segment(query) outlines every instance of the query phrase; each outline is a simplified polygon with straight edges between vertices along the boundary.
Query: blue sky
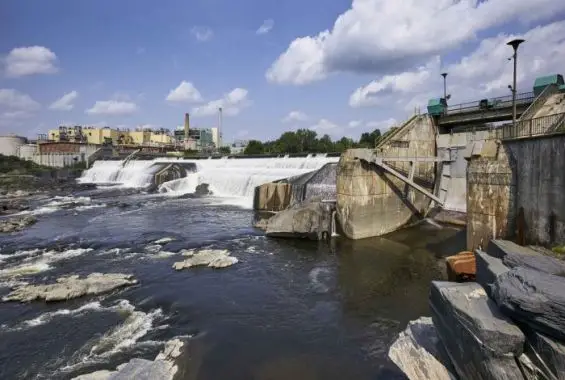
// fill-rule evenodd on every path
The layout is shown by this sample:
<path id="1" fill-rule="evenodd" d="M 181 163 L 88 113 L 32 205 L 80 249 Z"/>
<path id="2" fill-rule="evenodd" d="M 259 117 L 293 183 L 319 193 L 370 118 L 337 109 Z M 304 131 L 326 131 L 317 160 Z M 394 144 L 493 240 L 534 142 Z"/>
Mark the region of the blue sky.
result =
<path id="1" fill-rule="evenodd" d="M 424 108 L 428 97 L 442 94 L 441 70 L 449 70 L 448 82 L 454 101 L 505 94 L 512 68 L 506 59 L 511 53 L 504 44 L 511 36 L 525 36 L 521 82 L 526 91 L 535 76 L 565 71 L 565 26 L 563 22 L 565 2 L 534 0 L 525 4 L 520 0 L 493 0 L 474 2 L 418 0 L 346 0 L 275 1 L 227 0 L 153 1 L 144 0 L 94 1 L 59 0 L 55 1 L 3 0 L 0 4 L 0 127 L 2 133 L 13 132 L 31 137 L 61 123 L 95 124 L 133 128 L 142 125 L 172 128 L 182 123 L 184 111 L 192 113 L 192 126 L 209 127 L 216 125 L 215 107 L 224 106 L 224 141 L 239 138 L 273 138 L 290 129 L 308 127 L 335 137 L 346 135 L 355 137 L 376 127 L 385 128 L 408 117 L 417 104 Z M 184 81 L 185 85 L 169 96 Z"/>

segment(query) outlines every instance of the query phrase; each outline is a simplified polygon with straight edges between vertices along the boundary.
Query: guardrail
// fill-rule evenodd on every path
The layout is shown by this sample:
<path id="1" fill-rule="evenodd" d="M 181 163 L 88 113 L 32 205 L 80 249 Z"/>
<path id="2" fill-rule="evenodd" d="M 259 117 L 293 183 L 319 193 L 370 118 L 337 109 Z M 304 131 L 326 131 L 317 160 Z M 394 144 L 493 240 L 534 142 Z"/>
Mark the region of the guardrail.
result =
<path id="1" fill-rule="evenodd" d="M 527 120 L 521 120 L 516 122 L 516 126 L 509 124 L 503 125 L 492 131 L 492 138 L 501 139 L 511 139 L 546 135 L 565 132 L 565 113 L 556 114 Z"/>
<path id="2" fill-rule="evenodd" d="M 488 99 L 488 103 L 482 108 L 480 104 L 481 100 L 449 106 L 447 107 L 446 114 L 451 115 L 461 113 L 480 111 L 486 111 L 509 107 L 512 107 L 512 95 Z M 533 92 L 528 92 L 524 93 L 516 94 L 516 104 L 527 104 L 534 101 L 535 97 Z"/>
<path id="3" fill-rule="evenodd" d="M 544 88 L 544 89 L 530 105 L 523 113 L 520 117 L 520 120 L 532 119 L 539 110 L 545 103 L 548 98 L 553 95 L 559 92 L 558 86 L 552 84 Z"/>

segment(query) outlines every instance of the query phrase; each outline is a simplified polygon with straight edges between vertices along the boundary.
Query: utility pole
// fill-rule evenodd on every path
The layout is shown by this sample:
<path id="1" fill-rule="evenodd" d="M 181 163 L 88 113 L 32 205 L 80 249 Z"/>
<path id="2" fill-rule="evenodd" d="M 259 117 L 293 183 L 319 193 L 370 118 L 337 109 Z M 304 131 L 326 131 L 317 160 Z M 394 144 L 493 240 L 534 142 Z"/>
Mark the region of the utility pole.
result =
<path id="1" fill-rule="evenodd" d="M 512 92 L 513 122 L 513 129 L 516 134 L 516 114 L 517 114 L 516 110 L 517 78 L 517 52 L 519 45 L 526 40 L 520 39 L 514 39 L 506 44 L 513 48 L 514 52 L 512 57 L 513 61 L 513 85 L 509 86 Z"/>
<path id="2" fill-rule="evenodd" d="M 444 97 L 443 97 L 446 102 L 447 102 L 447 98 L 446 83 L 446 78 L 448 74 L 448 73 L 445 72 L 440 75 L 443 77 L 444 93 Z"/>
<path id="3" fill-rule="evenodd" d="M 217 150 L 219 151 L 222 146 L 222 121 L 223 123 L 222 112 L 223 112 L 222 107 L 219 107 L 218 110 L 218 145 Z"/>

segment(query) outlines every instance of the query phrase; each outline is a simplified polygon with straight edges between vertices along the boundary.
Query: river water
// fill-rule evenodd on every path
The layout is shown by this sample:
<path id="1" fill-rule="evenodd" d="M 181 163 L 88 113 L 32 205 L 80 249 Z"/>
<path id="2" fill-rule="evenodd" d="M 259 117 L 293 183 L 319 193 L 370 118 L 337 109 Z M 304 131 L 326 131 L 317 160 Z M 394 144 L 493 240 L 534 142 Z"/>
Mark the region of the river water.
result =
<path id="1" fill-rule="evenodd" d="M 254 213 L 248 207 L 249 190 L 201 198 L 179 198 L 182 186 L 172 185 L 177 191 L 160 194 L 146 194 L 123 183 L 118 186 L 101 188 L 66 197 L 37 200 L 33 212 L 38 218 L 38 223 L 21 232 L 0 237 L 0 297 L 20 281 L 39 283 L 51 282 L 62 275 L 117 272 L 133 274 L 139 281 L 138 285 L 104 295 L 57 303 L 0 303 L 0 379 L 65 379 L 100 369 L 112 369 L 134 357 L 153 358 L 167 340 L 177 337 L 188 340 L 189 356 L 181 364 L 186 379 L 210 380 L 223 379 L 379 379 L 398 378 L 385 358 L 388 346 L 409 321 L 423 315 L 428 315 L 427 296 L 430 281 L 444 276 L 440 257 L 456 252 L 464 241 L 461 231 L 425 222 L 380 238 L 351 241 L 338 237 L 326 242 L 269 239 L 252 227 Z M 240 262 L 225 269 L 196 268 L 174 271 L 171 264 L 182 259 L 181 249 L 228 249 Z M 235 182 L 241 176 L 241 187 L 254 185 L 254 171 L 226 167 Z M 135 183 L 137 175 L 98 170 L 99 183 L 111 182 L 120 176 Z M 208 180 L 219 167 L 209 168 L 203 176 L 190 180 L 197 183 Z M 310 168 L 287 168 L 280 169 L 293 175 Z M 328 161 L 321 159 L 313 166 L 318 167 Z M 85 173 L 91 182 L 95 173 Z"/>

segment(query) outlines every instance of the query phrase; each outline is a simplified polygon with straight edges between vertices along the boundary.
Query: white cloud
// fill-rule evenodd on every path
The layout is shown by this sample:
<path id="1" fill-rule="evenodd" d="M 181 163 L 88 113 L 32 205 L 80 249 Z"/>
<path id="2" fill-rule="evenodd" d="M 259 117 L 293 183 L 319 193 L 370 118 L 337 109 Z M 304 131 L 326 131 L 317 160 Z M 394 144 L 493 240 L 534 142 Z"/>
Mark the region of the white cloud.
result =
<path id="1" fill-rule="evenodd" d="M 372 130 L 376 129 L 380 129 L 382 131 L 388 130 L 389 128 L 393 126 L 397 123 L 396 119 L 392 118 L 387 119 L 379 121 L 370 121 L 366 123 L 366 127 L 371 128 Z"/>
<path id="2" fill-rule="evenodd" d="M 304 121 L 308 120 L 308 117 L 304 112 L 295 110 L 296 111 L 291 111 L 282 121 L 286 123 L 297 121 Z"/>
<path id="3" fill-rule="evenodd" d="M 320 119 L 316 124 L 311 126 L 310 129 L 323 133 L 329 133 L 336 132 L 342 128 L 338 125 L 326 119 Z"/>
<path id="4" fill-rule="evenodd" d="M 29 95 L 25 94 L 13 89 L 0 89 L 0 107 L 13 110 L 30 111 L 35 111 L 41 107 L 39 103 L 32 99 Z"/>
<path id="5" fill-rule="evenodd" d="M 5 68 L 6 76 L 11 77 L 18 77 L 36 74 L 51 74 L 55 73 L 59 70 L 56 66 L 57 56 L 52 51 L 45 47 L 41 46 L 32 46 L 30 47 L 21 47 L 12 49 L 5 59 Z"/>
<path id="6" fill-rule="evenodd" d="M 351 128 L 356 128 L 362 125 L 362 121 L 360 120 L 353 120 L 348 123 L 348 127 Z"/>
<path id="7" fill-rule="evenodd" d="M 443 71 L 447 72 L 447 90 L 452 96 L 450 102 L 452 104 L 489 97 L 511 95 L 507 87 L 512 81 L 513 70 L 512 61 L 508 60 L 513 51 L 506 43 L 515 38 L 523 38 L 527 41 L 520 46 L 518 62 L 518 92 L 532 91 L 533 83 L 536 77 L 561 72 L 565 61 L 565 20 L 542 26 L 536 27 L 521 35 L 500 34 L 483 40 L 473 52 L 457 61 L 441 67 L 439 56 L 430 59 L 427 65 L 394 75 L 385 75 L 355 90 L 350 96 L 349 103 L 352 107 L 374 106 L 383 104 L 400 106 L 410 112 L 416 107 L 425 108 L 428 98 L 443 96 L 443 78 L 439 75 Z"/>
<path id="8" fill-rule="evenodd" d="M 191 29 L 191 33 L 198 41 L 203 42 L 210 40 L 213 36 L 214 35 L 213 30 L 209 28 L 204 26 L 196 26 Z"/>
<path id="9" fill-rule="evenodd" d="M 346 72 L 386 74 L 411 70 L 416 65 L 463 43 L 477 38 L 477 34 L 515 20 L 528 23 L 545 19 L 565 11 L 565 2 L 552 0 L 533 0 L 529 1 L 503 0 L 464 1 L 456 0 L 409 0 L 401 1 L 379 0 L 353 0 L 351 8 L 338 17 L 331 30 L 325 30 L 314 36 L 306 36 L 295 39 L 270 67 L 265 76 L 272 83 L 289 83 L 299 85 L 322 79 L 335 72 Z"/>
<path id="10" fill-rule="evenodd" d="M 251 102 L 248 98 L 248 90 L 241 88 L 236 88 L 219 99 L 211 101 L 201 106 L 193 108 L 191 114 L 196 117 L 201 117 L 214 115 L 218 114 L 219 108 L 222 108 L 223 115 L 228 116 L 234 116 L 240 113 L 241 110 L 251 104 Z"/>
<path id="11" fill-rule="evenodd" d="M 187 103 L 194 102 L 198 102 L 202 100 L 201 94 L 191 82 L 182 81 L 175 89 L 171 90 L 166 98 L 167 101 L 172 102 L 183 102 Z"/>
<path id="12" fill-rule="evenodd" d="M 73 109 L 74 108 L 74 104 L 72 104 L 76 99 L 78 96 L 78 92 L 73 90 L 69 93 L 65 94 L 59 99 L 52 103 L 49 107 L 50 109 L 55 110 L 59 110 L 68 111 Z"/>
<path id="13" fill-rule="evenodd" d="M 132 102 L 112 100 L 108 100 L 106 101 L 97 101 L 92 108 L 86 110 L 86 114 L 97 115 L 111 115 L 109 116 L 128 115 L 134 113 L 139 109 L 136 104 Z"/>
<path id="14" fill-rule="evenodd" d="M 256 33 L 257 35 L 261 35 L 266 34 L 270 32 L 274 26 L 274 20 L 270 19 L 268 19 L 263 22 L 263 24 L 257 29 Z"/>

